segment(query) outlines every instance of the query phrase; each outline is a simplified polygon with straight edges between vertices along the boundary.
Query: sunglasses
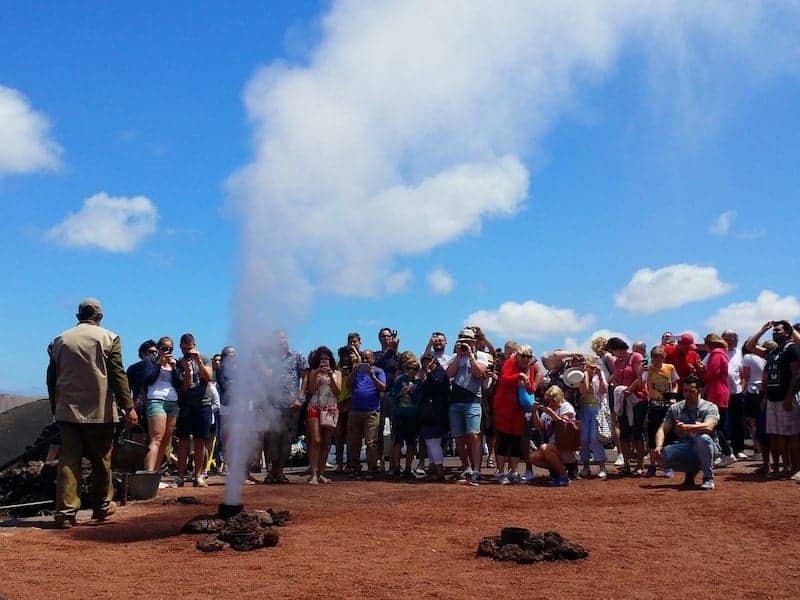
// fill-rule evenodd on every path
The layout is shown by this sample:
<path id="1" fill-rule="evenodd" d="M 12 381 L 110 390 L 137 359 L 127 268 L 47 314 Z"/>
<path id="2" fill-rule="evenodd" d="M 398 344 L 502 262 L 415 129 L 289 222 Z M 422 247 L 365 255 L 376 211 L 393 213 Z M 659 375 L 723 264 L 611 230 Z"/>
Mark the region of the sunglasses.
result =
<path id="1" fill-rule="evenodd" d="M 146 351 L 149 354 L 153 355 L 157 355 L 158 354 L 158 350 L 154 348 Z"/>
<path id="2" fill-rule="evenodd" d="M 171 352 L 173 351 L 173 347 L 169 347 L 163 346 L 159 348 L 159 351 L 164 352 Z"/>

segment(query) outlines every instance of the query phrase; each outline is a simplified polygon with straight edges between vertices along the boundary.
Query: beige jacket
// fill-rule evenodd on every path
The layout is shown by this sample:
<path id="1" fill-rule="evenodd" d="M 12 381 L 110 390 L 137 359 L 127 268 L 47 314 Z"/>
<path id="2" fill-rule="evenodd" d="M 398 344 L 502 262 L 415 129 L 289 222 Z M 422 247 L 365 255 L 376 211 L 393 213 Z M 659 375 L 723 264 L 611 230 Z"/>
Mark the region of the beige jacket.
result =
<path id="1" fill-rule="evenodd" d="M 116 422 L 119 418 L 116 403 L 126 410 L 133 406 L 126 374 L 122 364 L 120 339 L 116 334 L 91 322 L 81 322 L 54 339 L 49 348 L 50 358 L 47 374 L 48 393 L 56 420 L 75 423 L 105 423 Z"/>

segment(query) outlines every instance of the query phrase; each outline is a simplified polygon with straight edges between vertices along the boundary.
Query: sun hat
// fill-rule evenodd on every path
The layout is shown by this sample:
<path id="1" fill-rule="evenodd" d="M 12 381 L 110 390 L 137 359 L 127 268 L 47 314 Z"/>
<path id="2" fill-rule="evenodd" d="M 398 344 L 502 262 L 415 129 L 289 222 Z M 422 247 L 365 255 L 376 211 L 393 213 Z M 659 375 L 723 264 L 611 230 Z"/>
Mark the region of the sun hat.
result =
<path id="1" fill-rule="evenodd" d="M 575 388 L 579 387 L 581 382 L 584 380 L 584 370 L 579 367 L 571 367 L 566 369 L 562 376 L 563 381 L 570 387 Z"/>

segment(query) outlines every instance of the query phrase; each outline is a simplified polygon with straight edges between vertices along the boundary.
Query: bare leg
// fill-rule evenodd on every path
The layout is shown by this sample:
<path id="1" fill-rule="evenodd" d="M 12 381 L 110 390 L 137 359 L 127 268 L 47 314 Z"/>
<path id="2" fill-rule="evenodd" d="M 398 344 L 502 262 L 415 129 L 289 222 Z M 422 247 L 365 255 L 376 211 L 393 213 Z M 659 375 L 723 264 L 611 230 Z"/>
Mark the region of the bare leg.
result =
<path id="1" fill-rule="evenodd" d="M 167 420 L 166 414 L 162 415 L 155 415 L 148 418 L 148 427 L 150 434 L 148 449 L 144 462 L 144 468 L 148 471 L 155 471 L 159 464 L 159 460 L 163 455 L 163 442 L 165 435 Z M 162 451 L 161 455 L 158 450 Z"/>
<path id="2" fill-rule="evenodd" d="M 319 469 L 322 442 L 319 423 L 319 419 L 315 418 L 308 418 L 306 421 L 306 427 L 309 440 L 309 454 L 310 482 L 313 483 L 317 481 L 320 472 Z"/>

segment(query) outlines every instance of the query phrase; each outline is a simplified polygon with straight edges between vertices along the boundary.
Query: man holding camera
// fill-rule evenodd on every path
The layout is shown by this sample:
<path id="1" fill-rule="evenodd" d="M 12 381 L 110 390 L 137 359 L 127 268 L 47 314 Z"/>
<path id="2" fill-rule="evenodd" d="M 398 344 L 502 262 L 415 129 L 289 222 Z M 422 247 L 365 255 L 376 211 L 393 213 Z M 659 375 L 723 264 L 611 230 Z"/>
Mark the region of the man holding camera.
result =
<path id="1" fill-rule="evenodd" d="M 384 372 L 386 380 L 386 390 L 391 390 L 399 368 L 399 357 L 398 352 L 399 342 L 398 331 L 385 327 L 378 332 L 378 337 L 381 348 L 374 352 L 374 365 Z M 385 422 L 389 418 L 391 428 L 393 413 L 391 402 L 387 393 L 381 392 L 378 447 L 379 453 L 379 467 L 382 471 L 385 456 L 384 451 L 384 438 Z"/>
<path id="2" fill-rule="evenodd" d="M 800 482 L 800 407 L 797 402 L 800 397 L 800 332 L 795 331 L 789 321 L 768 321 L 744 344 L 747 350 L 766 359 L 763 375 L 763 383 L 766 399 L 766 429 L 770 439 L 770 445 L 773 456 L 783 456 L 784 475 Z M 772 328 L 772 339 L 778 345 L 770 351 L 758 344 L 759 339 Z"/>
<path id="3" fill-rule="evenodd" d="M 477 485 L 480 479 L 481 447 L 480 428 L 482 412 L 481 405 L 482 382 L 486 378 L 489 359 L 488 354 L 476 350 L 477 337 L 473 328 L 468 327 L 461 330 L 456 343 L 456 353 L 449 363 L 446 372 L 452 380 L 450 399 L 449 416 L 451 433 L 456 439 L 456 447 L 463 469 L 460 480 Z"/>

